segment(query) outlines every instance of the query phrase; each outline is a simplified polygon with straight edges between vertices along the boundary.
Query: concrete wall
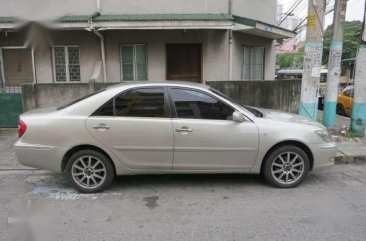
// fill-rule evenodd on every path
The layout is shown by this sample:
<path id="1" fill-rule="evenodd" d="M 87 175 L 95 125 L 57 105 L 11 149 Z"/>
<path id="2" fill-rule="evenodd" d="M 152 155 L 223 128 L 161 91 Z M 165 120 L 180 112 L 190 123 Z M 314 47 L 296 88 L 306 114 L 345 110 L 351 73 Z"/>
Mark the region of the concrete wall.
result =
<path id="1" fill-rule="evenodd" d="M 241 104 L 281 110 L 292 112 L 297 112 L 300 98 L 301 80 L 282 80 L 280 81 L 232 81 L 208 82 L 207 84 L 236 100 Z M 101 83 L 89 82 L 91 83 L 61 84 L 26 84 L 22 85 L 22 99 L 24 112 L 26 111 L 37 108 L 56 106 L 60 106 L 88 94 L 117 83 Z"/>
<path id="2" fill-rule="evenodd" d="M 260 107 L 264 108 L 282 110 L 288 112 L 298 113 L 298 109 L 300 101 L 301 84 L 301 80 L 280 80 L 278 81 L 229 81 L 207 82 L 207 84 L 223 93 L 244 105 Z"/>
<path id="3" fill-rule="evenodd" d="M 48 84 L 43 83 L 39 84 L 24 84 L 21 86 L 22 96 L 22 100 L 23 110 L 26 111 L 38 108 L 53 107 L 57 107 L 68 103 L 79 98 L 104 88 L 119 83 L 99 83 L 91 81 L 88 83 Z"/>
<path id="4" fill-rule="evenodd" d="M 115 0 L 100 0 L 101 4 L 101 14 L 135 14 L 158 13 L 228 13 L 228 0 L 138 0 L 125 0 L 121 1 Z M 0 16 L 16 16 L 32 20 L 53 19 L 65 15 L 91 15 L 97 10 L 96 5 L 97 0 L 15 0 L 7 1 L 3 0 L 1 3 Z M 270 23 L 274 23 L 276 18 L 276 0 L 234 0 L 233 8 L 235 14 L 264 21 Z"/>

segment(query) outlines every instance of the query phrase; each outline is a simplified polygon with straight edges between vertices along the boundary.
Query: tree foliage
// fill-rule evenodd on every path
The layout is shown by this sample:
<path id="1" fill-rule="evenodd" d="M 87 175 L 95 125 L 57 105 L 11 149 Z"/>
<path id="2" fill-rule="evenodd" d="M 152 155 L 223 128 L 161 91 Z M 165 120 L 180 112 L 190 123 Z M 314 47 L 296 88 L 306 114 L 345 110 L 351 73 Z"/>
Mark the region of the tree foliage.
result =
<path id="1" fill-rule="evenodd" d="M 304 54 L 303 52 L 303 48 L 296 53 L 288 53 L 278 54 L 276 57 L 276 64 L 280 66 L 281 69 L 292 68 L 301 67 L 303 63 Z"/>
<path id="2" fill-rule="evenodd" d="M 350 58 L 354 58 L 356 55 L 362 31 L 362 23 L 359 21 L 351 21 L 349 22 L 345 22 L 344 39 L 342 57 L 342 59 Z M 276 64 L 279 65 L 281 69 L 290 68 L 297 68 L 302 66 L 304 53 L 303 48 L 297 53 L 288 53 L 278 54 L 276 58 Z M 327 65 L 329 56 L 330 43 L 332 38 L 333 28 L 330 24 L 324 32 L 324 43 L 322 62 L 323 65 Z"/>
<path id="3" fill-rule="evenodd" d="M 344 39 L 342 55 L 342 59 L 350 58 L 354 58 L 356 55 L 362 30 L 362 23 L 359 21 L 351 21 L 349 22 L 345 22 Z M 323 57 L 322 62 L 325 66 L 328 62 L 330 45 L 332 37 L 333 31 L 333 26 L 331 25 L 329 26 L 328 26 L 324 33 L 324 40 Z"/>

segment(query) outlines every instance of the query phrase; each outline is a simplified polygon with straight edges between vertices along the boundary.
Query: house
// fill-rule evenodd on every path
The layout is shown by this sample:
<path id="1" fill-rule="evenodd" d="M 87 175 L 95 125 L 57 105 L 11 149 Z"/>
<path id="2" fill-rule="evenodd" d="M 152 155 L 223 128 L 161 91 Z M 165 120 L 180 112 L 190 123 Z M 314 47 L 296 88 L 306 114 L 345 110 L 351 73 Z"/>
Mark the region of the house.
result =
<path id="1" fill-rule="evenodd" d="M 2 0 L 0 11 L 0 79 L 3 86 L 9 83 L 44 83 L 87 82 L 91 80 L 116 82 L 138 80 L 158 81 L 163 80 L 187 80 L 196 82 L 228 80 L 273 80 L 275 75 L 275 40 L 294 36 L 293 32 L 275 26 L 277 1 L 273 0 L 126 0 L 119 1 L 111 0 L 16 0 L 8 1 Z"/>

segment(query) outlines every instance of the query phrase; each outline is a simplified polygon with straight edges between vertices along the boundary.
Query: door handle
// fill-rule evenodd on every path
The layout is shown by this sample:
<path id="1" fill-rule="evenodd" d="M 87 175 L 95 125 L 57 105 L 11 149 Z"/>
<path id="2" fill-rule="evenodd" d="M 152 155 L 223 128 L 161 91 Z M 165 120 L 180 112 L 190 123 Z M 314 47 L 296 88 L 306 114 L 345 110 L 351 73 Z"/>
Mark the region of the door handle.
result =
<path id="1" fill-rule="evenodd" d="M 187 133 L 185 134 L 193 132 L 193 130 L 187 127 L 182 127 L 179 129 L 175 129 L 176 132 L 183 133 Z"/>
<path id="2" fill-rule="evenodd" d="M 95 125 L 92 127 L 95 129 L 104 131 L 103 130 L 111 129 L 109 128 L 111 127 L 103 123 L 99 123 L 101 124 Z"/>

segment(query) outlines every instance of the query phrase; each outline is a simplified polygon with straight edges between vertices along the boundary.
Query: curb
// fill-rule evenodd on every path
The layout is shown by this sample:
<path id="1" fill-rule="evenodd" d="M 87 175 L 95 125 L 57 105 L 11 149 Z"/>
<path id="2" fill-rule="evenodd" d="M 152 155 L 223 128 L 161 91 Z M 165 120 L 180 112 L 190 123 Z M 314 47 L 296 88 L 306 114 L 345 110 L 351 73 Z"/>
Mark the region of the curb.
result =
<path id="1" fill-rule="evenodd" d="M 341 154 L 343 155 L 336 156 L 334 159 L 334 163 L 337 164 L 355 164 L 366 163 L 366 155 L 349 156 L 344 153 Z"/>

